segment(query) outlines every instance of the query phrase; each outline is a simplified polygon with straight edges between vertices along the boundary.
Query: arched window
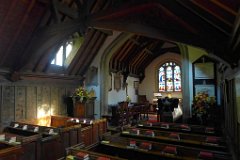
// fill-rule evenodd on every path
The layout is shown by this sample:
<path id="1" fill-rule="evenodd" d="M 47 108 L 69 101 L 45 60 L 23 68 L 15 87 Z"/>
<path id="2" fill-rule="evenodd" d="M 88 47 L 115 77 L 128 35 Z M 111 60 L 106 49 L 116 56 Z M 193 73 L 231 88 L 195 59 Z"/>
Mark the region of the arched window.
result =
<path id="1" fill-rule="evenodd" d="M 159 83 L 158 88 L 159 86 L 159 92 L 166 92 L 181 91 L 181 69 L 179 65 L 178 65 L 174 62 L 169 62 L 165 63 L 161 66 L 160 67 L 158 73 L 159 79 Z"/>
<path id="2" fill-rule="evenodd" d="M 65 61 L 68 57 L 71 51 L 72 51 L 72 47 L 73 43 L 72 41 L 68 42 L 67 42 L 61 46 L 57 52 L 55 57 L 52 61 L 51 64 L 54 64 L 59 66 L 63 66 Z"/>
<path id="3" fill-rule="evenodd" d="M 68 66 L 71 62 L 76 54 L 78 50 L 81 46 L 83 43 L 84 39 L 80 34 L 76 32 L 77 33 L 72 34 L 68 39 L 63 41 L 57 52 L 56 52 L 54 57 L 51 62 L 52 65 L 55 65 L 67 68 Z"/>

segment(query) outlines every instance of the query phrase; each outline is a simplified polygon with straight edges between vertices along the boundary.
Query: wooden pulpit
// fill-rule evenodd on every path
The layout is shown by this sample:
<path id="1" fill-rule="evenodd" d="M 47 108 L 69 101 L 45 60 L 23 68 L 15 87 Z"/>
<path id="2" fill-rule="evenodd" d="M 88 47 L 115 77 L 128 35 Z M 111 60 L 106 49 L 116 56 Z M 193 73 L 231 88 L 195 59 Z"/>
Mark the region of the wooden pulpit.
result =
<path id="1" fill-rule="evenodd" d="M 85 112 L 86 108 L 85 110 L 86 106 L 86 102 L 84 102 L 76 101 L 74 107 L 74 117 L 82 118 L 85 117 Z"/>
<path id="2" fill-rule="evenodd" d="M 92 97 L 88 99 L 86 100 L 88 101 L 84 102 L 76 101 L 74 107 L 74 117 L 83 118 L 94 118 L 94 109 L 95 111 L 94 106 L 96 97 Z"/>

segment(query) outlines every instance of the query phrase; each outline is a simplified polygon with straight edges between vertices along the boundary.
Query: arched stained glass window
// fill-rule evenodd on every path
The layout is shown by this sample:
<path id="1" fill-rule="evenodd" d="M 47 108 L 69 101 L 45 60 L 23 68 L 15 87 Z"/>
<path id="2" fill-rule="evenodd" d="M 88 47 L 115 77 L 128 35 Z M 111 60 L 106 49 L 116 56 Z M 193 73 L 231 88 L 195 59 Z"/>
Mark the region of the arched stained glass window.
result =
<path id="1" fill-rule="evenodd" d="M 179 65 L 178 65 L 174 62 L 168 62 L 159 67 L 159 74 L 159 92 L 166 92 L 181 91 L 181 69 Z"/>

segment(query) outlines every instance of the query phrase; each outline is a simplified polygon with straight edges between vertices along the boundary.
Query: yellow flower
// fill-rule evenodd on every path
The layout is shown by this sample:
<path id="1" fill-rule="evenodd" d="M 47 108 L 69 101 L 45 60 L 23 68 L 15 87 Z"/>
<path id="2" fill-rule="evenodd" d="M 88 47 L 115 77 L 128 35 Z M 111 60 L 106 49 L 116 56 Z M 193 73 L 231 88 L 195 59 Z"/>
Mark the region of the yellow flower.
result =
<path id="1" fill-rule="evenodd" d="M 89 98 L 89 94 L 88 91 L 81 86 L 78 88 L 76 88 L 73 96 L 75 97 L 79 97 L 80 99 L 81 102 L 84 98 L 87 99 Z"/>

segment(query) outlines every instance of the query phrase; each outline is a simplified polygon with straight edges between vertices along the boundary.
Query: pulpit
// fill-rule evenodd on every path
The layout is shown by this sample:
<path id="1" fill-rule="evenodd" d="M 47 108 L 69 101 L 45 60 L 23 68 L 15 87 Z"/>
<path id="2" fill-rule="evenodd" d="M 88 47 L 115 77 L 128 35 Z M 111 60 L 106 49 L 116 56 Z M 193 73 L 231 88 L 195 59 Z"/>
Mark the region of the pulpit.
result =
<path id="1" fill-rule="evenodd" d="M 86 101 L 80 102 L 82 101 L 75 101 L 74 108 L 74 117 L 85 118 L 94 118 L 94 109 L 95 103 L 94 105 L 96 97 L 90 97 L 92 98 L 88 98 Z"/>
<path id="2" fill-rule="evenodd" d="M 92 97 L 88 99 L 85 106 L 86 106 L 85 115 L 86 118 L 94 118 L 95 112 L 94 114 L 95 106 L 95 101 L 96 97 Z"/>
<path id="3" fill-rule="evenodd" d="M 86 106 L 86 102 L 84 102 L 76 101 L 74 107 L 74 117 L 81 117 L 81 118 L 85 117 L 85 112 L 86 108 L 85 110 Z"/>

